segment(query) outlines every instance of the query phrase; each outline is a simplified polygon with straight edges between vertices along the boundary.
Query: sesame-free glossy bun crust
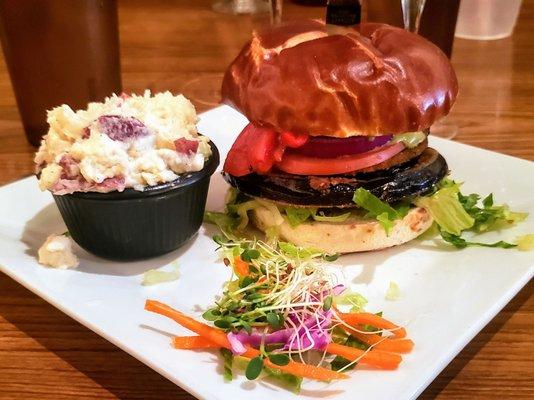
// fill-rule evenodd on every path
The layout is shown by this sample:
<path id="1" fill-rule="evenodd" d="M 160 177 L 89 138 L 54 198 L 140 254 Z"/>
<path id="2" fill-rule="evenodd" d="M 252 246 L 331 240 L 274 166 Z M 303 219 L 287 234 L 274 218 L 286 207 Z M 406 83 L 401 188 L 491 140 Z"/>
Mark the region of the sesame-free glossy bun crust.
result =
<path id="1" fill-rule="evenodd" d="M 377 23 L 363 23 L 351 28 L 328 26 L 316 20 L 305 20 L 256 32 L 227 70 L 222 85 L 222 100 L 242 112 L 251 122 L 281 131 L 338 137 L 361 135 L 372 136 L 387 133 L 400 133 L 427 129 L 434 122 L 448 113 L 457 96 L 457 78 L 449 61 L 439 48 L 422 37 L 399 28 Z"/>

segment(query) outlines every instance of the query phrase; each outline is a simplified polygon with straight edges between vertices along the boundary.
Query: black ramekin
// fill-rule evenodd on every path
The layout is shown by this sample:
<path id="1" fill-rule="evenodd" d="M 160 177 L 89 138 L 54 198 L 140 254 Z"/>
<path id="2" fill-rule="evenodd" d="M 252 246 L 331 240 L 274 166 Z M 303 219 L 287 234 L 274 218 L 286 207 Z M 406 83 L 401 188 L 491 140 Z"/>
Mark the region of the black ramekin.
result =
<path id="1" fill-rule="evenodd" d="M 219 154 L 215 145 L 210 141 L 212 154 L 201 171 L 184 174 L 178 179 L 171 182 L 149 187 L 142 191 L 137 191 L 129 188 L 121 192 L 116 191 L 107 193 L 87 192 L 77 192 L 70 194 L 53 196 L 72 238 L 79 245 L 86 250 L 100 257 L 117 260 L 130 260 L 143 259 L 164 254 L 180 247 L 197 232 L 203 220 L 210 178 L 219 164 Z"/>

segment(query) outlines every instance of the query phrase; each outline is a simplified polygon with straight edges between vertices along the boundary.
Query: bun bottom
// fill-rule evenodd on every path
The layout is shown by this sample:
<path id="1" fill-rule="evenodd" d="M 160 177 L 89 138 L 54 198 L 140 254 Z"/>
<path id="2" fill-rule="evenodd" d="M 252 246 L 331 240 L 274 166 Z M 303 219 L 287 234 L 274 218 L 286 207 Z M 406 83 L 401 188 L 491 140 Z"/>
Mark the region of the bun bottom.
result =
<path id="1" fill-rule="evenodd" d="M 402 244 L 412 240 L 427 230 L 432 225 L 433 219 L 426 210 L 420 207 L 416 207 L 411 209 L 403 219 L 396 221 L 388 236 L 383 227 L 376 221 L 359 219 L 352 217 L 343 222 L 321 222 L 315 221 L 303 223 L 293 228 L 286 220 L 276 228 L 281 239 L 303 247 L 312 247 L 328 253 L 350 253 L 377 250 Z M 253 222 L 260 230 L 265 231 L 273 226 L 273 220 L 271 212 L 263 207 L 252 210 L 251 217 Z"/>

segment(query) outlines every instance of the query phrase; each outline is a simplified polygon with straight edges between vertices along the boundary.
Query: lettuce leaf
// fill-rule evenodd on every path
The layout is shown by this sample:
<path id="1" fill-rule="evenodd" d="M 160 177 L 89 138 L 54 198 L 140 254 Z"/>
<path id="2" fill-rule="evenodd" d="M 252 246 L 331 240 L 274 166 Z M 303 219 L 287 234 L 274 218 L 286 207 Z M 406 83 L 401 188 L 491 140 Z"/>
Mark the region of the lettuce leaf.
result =
<path id="1" fill-rule="evenodd" d="M 299 208 L 287 207 L 283 209 L 289 223 L 292 227 L 296 227 L 302 223 L 310 219 L 320 222 L 345 222 L 351 215 L 351 211 L 336 215 L 325 215 L 323 211 L 318 211 L 317 208 Z"/>
<path id="2" fill-rule="evenodd" d="M 442 231 L 454 235 L 460 235 L 462 231 L 473 227 L 475 221 L 473 217 L 468 213 L 459 199 L 459 184 L 449 185 L 447 181 L 445 185 L 430 196 L 417 198 L 414 202 L 416 205 L 424 208 L 429 212 Z"/>
<path id="3" fill-rule="evenodd" d="M 400 289 L 396 282 L 390 281 L 388 288 L 385 295 L 385 299 L 389 301 L 395 301 L 399 299 L 400 295 Z"/>
<path id="4" fill-rule="evenodd" d="M 336 215 L 331 215 L 327 216 L 320 212 L 313 215 L 312 214 L 312 218 L 316 221 L 321 222 L 343 222 L 347 220 L 351 215 L 351 211 Z"/>
<path id="5" fill-rule="evenodd" d="M 506 205 L 494 205 L 493 194 L 491 194 L 482 200 L 482 207 L 477 206 L 481 197 L 477 194 L 470 194 L 466 196 L 459 192 L 458 194 L 458 198 L 463 207 L 468 214 L 473 217 L 474 222 L 472 230 L 479 233 L 493 229 L 500 229 L 506 224 L 511 224 L 522 221 L 527 217 L 528 213 L 523 213 L 510 211 L 509 207 Z"/>
<path id="6" fill-rule="evenodd" d="M 377 220 L 385 230 L 388 235 L 394 225 L 395 220 L 403 218 L 409 210 L 409 205 L 402 205 L 396 209 L 387 203 L 382 201 L 369 191 L 363 188 L 358 188 L 355 192 L 353 198 L 354 203 L 368 212 L 366 216 Z"/>
<path id="7" fill-rule="evenodd" d="M 518 250 L 523 251 L 527 251 L 534 250 L 534 234 L 524 234 L 526 235 L 519 236 L 516 240 Z"/>
<path id="8" fill-rule="evenodd" d="M 296 227 L 310 218 L 316 213 L 316 209 L 292 207 L 286 207 L 284 210 L 287 217 L 288 222 L 292 227 Z"/>
<path id="9" fill-rule="evenodd" d="M 171 271 L 168 271 L 152 269 L 145 272 L 143 275 L 142 286 L 150 286 L 162 283 L 171 282 L 179 279 L 180 276 L 178 263 L 174 261 L 171 265 Z"/>
<path id="10" fill-rule="evenodd" d="M 228 233 L 232 231 L 235 227 L 239 223 L 237 218 L 233 217 L 226 213 L 220 212 L 216 212 L 206 211 L 204 215 L 204 222 L 211 223 L 217 225 L 223 233 Z"/>
<path id="11" fill-rule="evenodd" d="M 351 312 L 359 312 L 363 311 L 368 302 L 368 301 L 365 297 L 358 293 L 350 291 L 334 297 L 334 304 L 339 305 L 351 305 Z"/>
<path id="12" fill-rule="evenodd" d="M 474 242 L 468 241 L 460 236 L 456 235 L 440 230 L 441 236 L 445 241 L 451 244 L 455 247 L 461 249 L 468 247 L 475 246 L 485 247 L 502 248 L 506 249 L 513 248 L 517 246 L 516 244 L 512 244 L 504 241 L 500 241 L 492 243 L 488 243 Z"/>
<path id="13" fill-rule="evenodd" d="M 509 226 L 514 223 L 524 220 L 529 214 L 511 211 L 507 205 L 495 205 L 492 193 L 481 200 L 481 196 L 475 193 L 465 195 L 459 191 L 461 184 L 445 177 L 437 186 L 433 194 L 429 196 L 417 198 L 413 203 L 426 209 L 432 216 L 438 227 L 443 240 L 458 248 L 464 248 L 472 246 L 512 248 L 517 245 L 503 241 L 492 243 L 484 243 L 473 241 L 469 241 L 461 237 L 462 232 L 471 231 L 478 233 Z"/>

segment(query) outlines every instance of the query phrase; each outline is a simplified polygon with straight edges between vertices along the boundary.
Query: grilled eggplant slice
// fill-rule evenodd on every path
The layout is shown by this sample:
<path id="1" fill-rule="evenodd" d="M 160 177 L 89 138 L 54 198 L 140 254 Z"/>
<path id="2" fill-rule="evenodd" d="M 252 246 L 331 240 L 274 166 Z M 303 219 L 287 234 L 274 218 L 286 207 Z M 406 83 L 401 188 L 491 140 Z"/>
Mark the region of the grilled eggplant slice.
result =
<path id="1" fill-rule="evenodd" d="M 247 195 L 264 198 L 275 202 L 294 206 L 311 207 L 336 207 L 341 208 L 354 207 L 352 200 L 354 192 L 357 188 L 362 187 L 368 190 L 383 201 L 393 203 L 428 193 L 436 183 L 440 181 L 448 172 L 447 162 L 436 150 L 427 147 L 420 155 L 404 163 L 382 170 L 342 175 L 324 176 L 304 176 L 288 174 L 281 172 L 272 172 L 266 175 L 252 174 L 240 177 L 224 174 L 225 179 L 232 185 Z"/>

